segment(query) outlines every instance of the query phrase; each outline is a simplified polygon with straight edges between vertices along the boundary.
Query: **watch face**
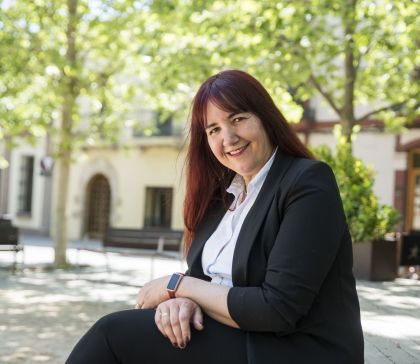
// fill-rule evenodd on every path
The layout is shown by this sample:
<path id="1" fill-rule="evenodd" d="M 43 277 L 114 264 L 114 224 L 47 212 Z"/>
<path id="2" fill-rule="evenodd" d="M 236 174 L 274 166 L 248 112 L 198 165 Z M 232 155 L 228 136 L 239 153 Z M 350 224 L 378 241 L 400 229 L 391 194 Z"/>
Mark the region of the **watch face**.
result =
<path id="1" fill-rule="evenodd" d="M 171 277 L 167 286 L 167 289 L 171 289 L 171 290 L 175 289 L 178 281 L 180 277 L 180 275 L 178 274 L 173 274 Z"/>

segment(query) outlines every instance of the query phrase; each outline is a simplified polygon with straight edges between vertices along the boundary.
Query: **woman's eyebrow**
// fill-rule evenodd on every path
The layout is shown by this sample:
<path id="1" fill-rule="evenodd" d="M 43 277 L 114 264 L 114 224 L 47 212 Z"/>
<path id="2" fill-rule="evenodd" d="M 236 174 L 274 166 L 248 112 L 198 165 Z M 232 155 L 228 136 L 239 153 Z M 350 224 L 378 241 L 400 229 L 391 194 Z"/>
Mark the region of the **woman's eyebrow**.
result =
<path id="1" fill-rule="evenodd" d="M 228 115 L 228 119 L 231 119 L 235 116 L 239 114 L 246 113 L 248 112 L 246 111 L 237 111 L 233 112 Z"/>
<path id="2" fill-rule="evenodd" d="M 244 113 L 246 111 L 234 111 L 236 112 L 232 112 L 228 115 L 227 119 L 230 120 L 235 116 L 238 114 Z M 205 131 L 206 130 L 217 125 L 218 124 L 214 122 L 210 124 L 205 127 Z"/>
<path id="3" fill-rule="evenodd" d="M 217 123 L 212 123 L 208 125 L 205 127 L 205 130 L 209 129 L 217 125 Z"/>

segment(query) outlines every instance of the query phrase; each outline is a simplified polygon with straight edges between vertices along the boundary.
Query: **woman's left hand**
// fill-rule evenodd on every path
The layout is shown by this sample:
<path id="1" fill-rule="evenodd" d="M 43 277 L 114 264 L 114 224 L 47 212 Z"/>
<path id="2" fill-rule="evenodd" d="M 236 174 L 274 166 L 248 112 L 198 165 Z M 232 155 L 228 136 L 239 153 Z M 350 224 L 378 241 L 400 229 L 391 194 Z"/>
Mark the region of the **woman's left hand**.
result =
<path id="1" fill-rule="evenodd" d="M 157 308 L 155 314 L 155 322 L 160 332 L 171 341 L 172 345 L 181 349 L 183 349 L 191 339 L 191 332 L 190 323 L 197 330 L 204 330 L 202 309 L 193 301 L 187 298 L 175 298 L 162 303 Z"/>
<path id="2" fill-rule="evenodd" d="M 141 288 L 138 294 L 137 299 L 136 308 L 144 309 L 151 308 L 156 308 L 160 303 L 165 301 L 169 299 L 169 297 L 166 288 L 170 278 L 170 276 L 163 276 L 165 277 L 158 278 L 148 282 Z"/>

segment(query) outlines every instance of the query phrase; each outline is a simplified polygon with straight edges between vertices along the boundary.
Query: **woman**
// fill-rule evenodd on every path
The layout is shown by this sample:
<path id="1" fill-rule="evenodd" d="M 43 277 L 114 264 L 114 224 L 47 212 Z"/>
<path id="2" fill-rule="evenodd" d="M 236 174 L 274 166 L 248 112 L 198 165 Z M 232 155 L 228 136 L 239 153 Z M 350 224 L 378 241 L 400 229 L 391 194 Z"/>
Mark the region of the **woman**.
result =
<path id="1" fill-rule="evenodd" d="M 322 363 L 363 363 L 363 338 L 360 321 L 360 311 L 352 270 L 352 246 L 337 186 L 331 169 L 324 163 L 316 161 L 294 133 L 263 86 L 251 76 L 241 71 L 229 70 L 210 77 L 200 88 L 193 102 L 191 118 L 190 143 L 187 158 L 187 187 L 184 210 L 185 235 L 188 269 L 185 276 L 178 274 L 153 280 L 142 288 L 137 299 L 137 310 L 118 312 L 104 317 L 94 325 L 75 347 L 67 363 L 223 363 L 306 363 L 315 361 Z"/>

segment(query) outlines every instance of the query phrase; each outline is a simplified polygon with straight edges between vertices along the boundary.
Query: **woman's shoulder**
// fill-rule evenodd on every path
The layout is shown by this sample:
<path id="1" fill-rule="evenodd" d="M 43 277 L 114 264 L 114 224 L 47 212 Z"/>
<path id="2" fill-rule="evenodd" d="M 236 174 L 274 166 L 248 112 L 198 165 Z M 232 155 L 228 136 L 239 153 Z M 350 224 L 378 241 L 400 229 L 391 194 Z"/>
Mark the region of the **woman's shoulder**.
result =
<path id="1" fill-rule="evenodd" d="M 298 157 L 290 156 L 286 156 L 289 160 L 288 167 L 283 176 L 278 182 L 278 187 L 282 189 L 283 191 L 292 188 L 297 185 L 304 184 L 315 185 L 322 181 L 327 181 L 335 183 L 335 179 L 334 174 L 330 166 L 326 163 L 319 160 Z"/>
<path id="2" fill-rule="evenodd" d="M 304 174 L 309 172 L 326 173 L 331 174 L 332 170 L 328 164 L 324 162 L 319 160 L 299 157 L 288 155 L 286 156 L 289 160 L 289 164 L 287 169 L 286 174 L 294 178 L 298 178 Z"/>

